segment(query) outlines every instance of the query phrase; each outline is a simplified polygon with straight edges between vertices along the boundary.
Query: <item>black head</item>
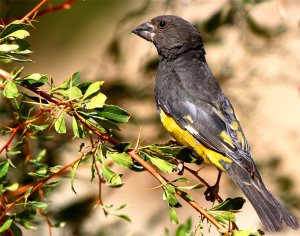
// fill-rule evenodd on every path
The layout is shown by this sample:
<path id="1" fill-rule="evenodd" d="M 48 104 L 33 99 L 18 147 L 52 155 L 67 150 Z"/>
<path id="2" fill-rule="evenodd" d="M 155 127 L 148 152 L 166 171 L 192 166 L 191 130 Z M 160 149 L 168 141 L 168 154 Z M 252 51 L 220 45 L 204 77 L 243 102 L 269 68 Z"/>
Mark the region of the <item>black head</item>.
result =
<path id="1" fill-rule="evenodd" d="M 168 57 L 170 55 L 179 54 L 192 49 L 198 49 L 204 52 L 202 39 L 199 33 L 195 27 L 187 21 L 177 16 L 169 15 L 162 15 L 154 18 L 150 21 L 144 23 L 136 27 L 132 32 L 145 39 L 149 41 L 153 42 L 157 49 L 159 54 L 164 57 Z"/>

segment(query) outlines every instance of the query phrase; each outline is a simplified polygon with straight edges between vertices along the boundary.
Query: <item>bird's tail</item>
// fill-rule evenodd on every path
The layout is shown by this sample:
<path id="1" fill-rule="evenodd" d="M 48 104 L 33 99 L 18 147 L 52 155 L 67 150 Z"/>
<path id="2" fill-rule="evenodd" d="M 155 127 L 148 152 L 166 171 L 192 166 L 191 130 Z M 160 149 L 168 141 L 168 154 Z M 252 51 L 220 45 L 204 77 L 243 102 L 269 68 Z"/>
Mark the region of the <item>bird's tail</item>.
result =
<path id="1" fill-rule="evenodd" d="M 249 172 L 242 168 L 237 164 L 233 162 L 228 165 L 225 165 L 224 168 L 228 174 L 235 183 L 243 192 L 251 203 L 258 215 L 261 221 L 268 231 L 280 231 L 283 227 L 284 223 L 294 229 L 298 229 L 299 225 L 295 218 L 290 214 L 286 208 L 279 203 L 279 202 L 268 190 L 261 179 L 256 177 L 252 178 L 249 173 Z"/>

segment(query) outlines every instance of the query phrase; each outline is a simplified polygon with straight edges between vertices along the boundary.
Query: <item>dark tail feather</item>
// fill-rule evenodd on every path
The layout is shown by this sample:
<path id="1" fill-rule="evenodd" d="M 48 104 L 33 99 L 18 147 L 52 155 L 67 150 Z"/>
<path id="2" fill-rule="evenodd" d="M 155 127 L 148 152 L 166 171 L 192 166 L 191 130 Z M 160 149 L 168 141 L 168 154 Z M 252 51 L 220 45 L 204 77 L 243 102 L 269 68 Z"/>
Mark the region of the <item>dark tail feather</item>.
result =
<path id="1" fill-rule="evenodd" d="M 281 205 L 278 201 L 267 189 L 261 179 L 254 177 L 254 179 L 250 176 L 249 172 L 245 170 L 235 163 L 229 163 L 224 165 L 225 170 L 231 178 L 235 183 L 241 189 L 256 211 L 261 221 L 268 231 L 280 231 L 283 227 L 284 223 L 294 229 L 298 229 L 299 225 L 295 218 L 291 215 L 285 207 Z"/>

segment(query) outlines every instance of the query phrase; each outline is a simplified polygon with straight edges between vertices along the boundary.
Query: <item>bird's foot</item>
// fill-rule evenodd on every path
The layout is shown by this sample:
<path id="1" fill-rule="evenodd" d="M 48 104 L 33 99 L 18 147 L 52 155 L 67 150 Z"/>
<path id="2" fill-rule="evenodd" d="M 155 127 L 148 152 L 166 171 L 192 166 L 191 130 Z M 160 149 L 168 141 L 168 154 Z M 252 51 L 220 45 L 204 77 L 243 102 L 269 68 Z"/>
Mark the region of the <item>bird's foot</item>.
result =
<path id="1" fill-rule="evenodd" d="M 214 202 L 217 198 L 219 190 L 219 183 L 216 184 L 212 186 L 209 186 L 204 193 L 205 197 L 206 200 L 209 201 Z"/>

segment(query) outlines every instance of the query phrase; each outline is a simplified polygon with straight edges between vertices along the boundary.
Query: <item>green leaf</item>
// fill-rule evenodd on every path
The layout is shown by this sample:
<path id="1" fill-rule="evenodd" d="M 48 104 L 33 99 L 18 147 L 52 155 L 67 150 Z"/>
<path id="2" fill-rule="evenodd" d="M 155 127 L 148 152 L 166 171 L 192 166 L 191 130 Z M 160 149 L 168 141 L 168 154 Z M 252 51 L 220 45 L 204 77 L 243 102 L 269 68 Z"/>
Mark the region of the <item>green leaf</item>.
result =
<path id="1" fill-rule="evenodd" d="M 179 178 L 178 178 L 172 181 L 173 182 L 189 182 L 189 180 L 187 178 L 181 177 Z"/>
<path id="2" fill-rule="evenodd" d="M 71 99 L 80 98 L 82 96 L 82 92 L 81 91 L 78 87 L 74 86 L 72 86 L 71 89 L 67 90 L 69 91 L 69 97 L 68 95 L 69 99 Z"/>
<path id="3" fill-rule="evenodd" d="M 0 38 L 4 38 L 8 36 L 14 32 L 18 31 L 19 30 L 27 28 L 27 25 L 23 23 L 20 23 L 20 21 L 13 21 L 13 22 L 9 24 L 1 31 L 0 32 Z"/>
<path id="4" fill-rule="evenodd" d="M 49 167 L 48 170 L 52 173 L 58 173 L 61 169 L 63 166 L 59 165 L 55 165 L 57 166 Z"/>
<path id="5" fill-rule="evenodd" d="M 70 172 L 71 180 L 71 188 L 74 193 L 77 194 L 77 193 L 74 187 L 74 182 L 76 174 L 76 172 L 81 161 L 82 160 L 77 161 L 72 167 L 71 174 Z"/>
<path id="6" fill-rule="evenodd" d="M 177 169 L 177 165 L 175 165 L 164 160 L 159 158 L 152 157 L 149 155 L 147 155 L 152 163 L 154 165 L 162 171 L 166 173 L 171 173 L 172 171 Z"/>
<path id="7" fill-rule="evenodd" d="M 40 208 L 44 209 L 48 207 L 48 206 L 47 204 L 43 202 L 33 201 L 28 201 L 25 203 L 17 203 L 16 206 L 23 206 L 21 205 L 31 206 L 36 208 Z"/>
<path id="8" fill-rule="evenodd" d="M 224 211 L 210 211 L 210 212 L 214 217 L 217 220 L 222 223 L 227 224 L 225 223 L 229 221 L 231 222 L 235 222 L 236 218 L 234 214 L 235 213 Z"/>
<path id="9" fill-rule="evenodd" d="M 7 162 L 1 162 L 0 165 L 0 179 L 5 176 L 6 176 L 7 173 L 9 168 L 9 163 Z"/>
<path id="10" fill-rule="evenodd" d="M 84 95 L 82 99 L 83 100 L 84 100 L 94 94 L 98 92 L 99 91 L 101 86 L 104 82 L 105 81 L 99 81 L 95 82 L 90 85 L 89 86 Z"/>
<path id="11" fill-rule="evenodd" d="M 121 108 L 117 106 L 113 105 L 105 105 L 104 104 L 103 109 L 100 110 L 99 114 L 100 116 L 113 121 L 120 123 L 128 122 L 129 118 L 130 118 L 130 114 Z"/>
<path id="12" fill-rule="evenodd" d="M 90 109 L 101 108 L 103 107 L 107 98 L 103 93 L 98 93 L 96 96 L 92 97 L 90 101 L 86 104 L 86 109 Z"/>
<path id="13" fill-rule="evenodd" d="M 39 162 L 46 156 L 46 151 L 47 153 L 46 149 L 42 149 L 44 150 L 41 150 L 35 159 L 38 163 Z"/>
<path id="14" fill-rule="evenodd" d="M 108 129 L 113 129 L 120 130 L 118 126 L 113 122 L 108 120 L 102 119 L 98 117 L 92 116 L 91 114 L 91 117 L 87 117 L 87 120 L 93 124 L 94 125 L 100 128 L 99 126 L 103 127 L 105 129 L 110 130 Z M 105 132 L 104 130 L 103 132 Z M 96 119 L 98 120 L 95 120 Z"/>
<path id="15" fill-rule="evenodd" d="M 131 223 L 132 222 L 129 216 L 128 215 L 120 214 L 110 214 L 116 216 L 127 221 Z"/>
<path id="16" fill-rule="evenodd" d="M 176 206 L 178 204 L 178 200 L 175 194 L 176 194 L 176 190 L 175 190 L 174 186 L 170 185 L 172 184 L 168 184 L 165 186 L 166 188 L 164 191 L 164 199 L 167 200 L 170 206 Z"/>
<path id="17" fill-rule="evenodd" d="M 19 186 L 19 183 L 15 183 L 9 186 L 5 187 L 5 190 L 12 191 L 13 192 L 17 190 Z"/>
<path id="18" fill-rule="evenodd" d="M 59 116 L 55 122 L 54 126 L 56 131 L 61 134 L 66 133 L 66 124 L 64 118 L 64 112 L 62 112 Z"/>
<path id="19" fill-rule="evenodd" d="M 15 31 L 5 37 L 12 37 L 14 38 L 23 39 L 31 35 L 30 34 L 28 31 L 24 30 L 20 29 L 22 30 L 19 30 Z"/>
<path id="20" fill-rule="evenodd" d="M 48 128 L 49 125 L 47 124 L 42 125 L 38 125 L 30 124 L 31 128 L 32 127 L 37 131 L 43 131 L 47 128 Z"/>
<path id="21" fill-rule="evenodd" d="M 229 198 L 228 198 L 224 201 L 218 205 L 208 210 L 211 211 L 236 211 L 240 210 L 243 206 L 245 202 L 245 198 L 244 200 L 242 197 L 238 197 L 233 199 Z"/>
<path id="22" fill-rule="evenodd" d="M 78 121 L 77 120 L 73 115 L 72 120 L 72 127 L 74 135 L 79 138 L 84 139 L 85 137 L 83 127 L 83 125 Z"/>
<path id="23" fill-rule="evenodd" d="M 2 52 L 6 53 L 14 51 L 18 49 L 19 47 L 19 45 L 13 44 L 1 44 L 0 47 L 0 52 Z"/>
<path id="24" fill-rule="evenodd" d="M 109 156 L 118 164 L 123 167 L 128 168 L 132 168 L 134 166 L 133 162 L 131 158 L 127 153 L 123 152 L 124 153 L 118 153 L 113 152 L 109 153 Z"/>
<path id="25" fill-rule="evenodd" d="M 38 73 L 34 73 L 25 77 L 20 81 L 22 85 L 26 85 L 35 87 L 39 87 L 43 85 L 48 82 L 48 77 L 45 75 L 40 74 Z"/>
<path id="26" fill-rule="evenodd" d="M 119 175 L 113 171 L 103 163 L 102 164 L 102 172 L 104 179 L 110 183 L 111 185 L 109 186 L 115 187 L 119 187 L 123 185 L 123 183 L 122 183 L 120 175 Z"/>
<path id="27" fill-rule="evenodd" d="M 203 187 L 204 187 L 204 185 L 200 183 L 197 184 L 189 186 L 178 186 L 177 188 L 180 190 L 184 191 L 184 190 L 199 189 Z"/>
<path id="28" fill-rule="evenodd" d="M 27 189 L 24 195 L 25 203 L 26 203 L 28 198 L 30 195 L 33 188 L 33 186 L 31 186 L 28 188 Z"/>
<path id="29" fill-rule="evenodd" d="M 177 228 L 176 233 L 175 235 L 178 236 L 191 236 L 193 235 L 192 230 L 192 221 L 190 217 L 189 217 L 185 223 L 186 224 L 182 224 Z"/>
<path id="30" fill-rule="evenodd" d="M 175 224 L 178 224 L 179 222 L 177 214 L 174 208 L 170 206 L 169 207 L 169 211 L 170 221 Z"/>
<path id="31" fill-rule="evenodd" d="M 0 233 L 2 233 L 6 231 L 8 229 L 9 229 L 13 221 L 10 217 L 9 219 L 5 221 L 5 222 L 0 228 Z"/>
<path id="32" fill-rule="evenodd" d="M 166 184 L 165 188 L 166 186 L 166 191 L 167 191 L 171 194 L 176 194 L 176 191 L 174 186 L 170 184 Z"/>
<path id="33" fill-rule="evenodd" d="M 79 84 L 80 76 L 80 72 L 75 72 L 72 76 L 71 78 L 72 82 L 72 86 L 77 86 Z"/>
<path id="34" fill-rule="evenodd" d="M 232 235 L 233 236 L 260 236 L 264 234 L 261 234 L 258 232 L 252 229 L 247 229 L 249 230 L 235 230 Z"/>
<path id="35" fill-rule="evenodd" d="M 33 201 L 29 201 L 25 204 L 28 206 L 32 206 L 37 208 L 41 208 L 44 209 L 48 207 L 48 205 L 47 204 L 43 202 Z"/>
<path id="36" fill-rule="evenodd" d="M 44 178 L 48 176 L 47 173 L 47 169 L 40 169 L 35 172 L 30 172 L 27 174 L 33 177 L 40 177 Z"/>
<path id="37" fill-rule="evenodd" d="M 14 82 L 12 81 L 8 81 L 5 86 L 3 91 L 3 95 L 7 98 L 13 98 L 17 97 L 18 93 L 18 90 Z"/>

